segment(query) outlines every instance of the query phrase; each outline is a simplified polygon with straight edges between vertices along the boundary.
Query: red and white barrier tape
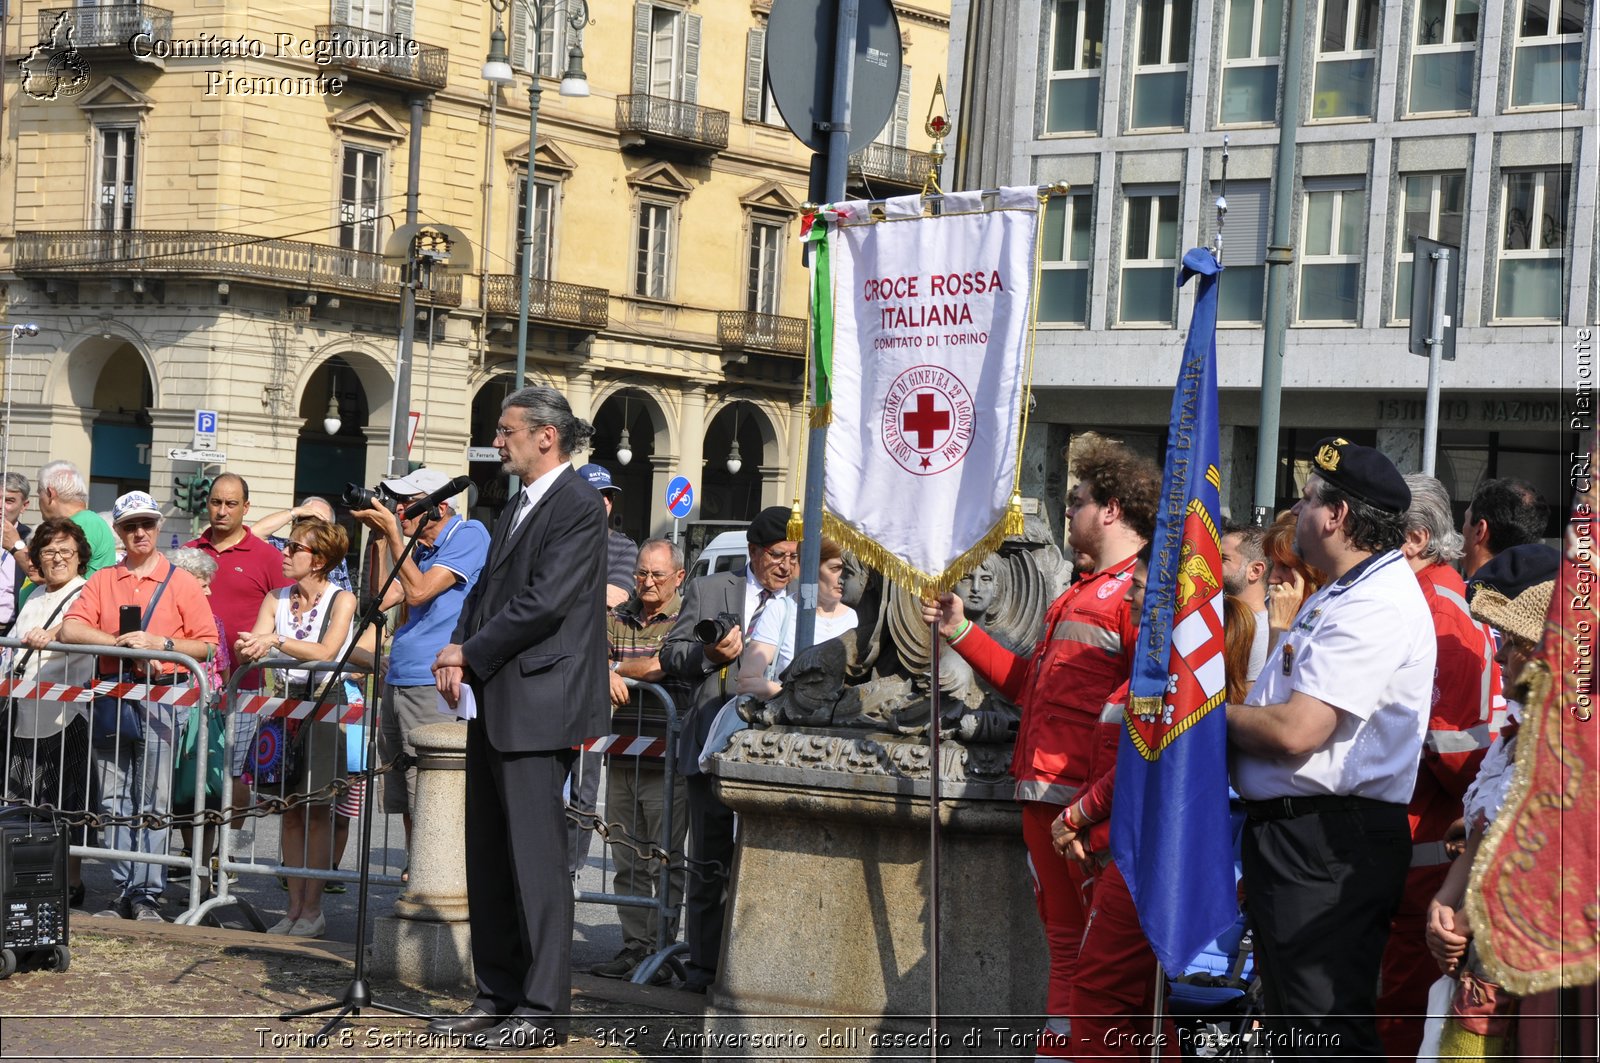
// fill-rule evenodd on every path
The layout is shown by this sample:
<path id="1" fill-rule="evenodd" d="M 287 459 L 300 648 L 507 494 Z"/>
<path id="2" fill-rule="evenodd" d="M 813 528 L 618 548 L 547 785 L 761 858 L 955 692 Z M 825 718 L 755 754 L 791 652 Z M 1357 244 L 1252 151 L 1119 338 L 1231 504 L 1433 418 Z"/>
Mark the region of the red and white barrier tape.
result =
<path id="1" fill-rule="evenodd" d="M 196 686 L 157 685 L 105 680 L 87 688 L 65 684 L 0 680 L 0 696 L 24 700 L 78 703 L 88 703 L 99 697 L 112 697 L 153 702 L 181 707 L 198 704 L 199 690 Z M 344 723 L 359 723 L 365 711 L 362 704 L 326 704 L 313 716 L 314 700 L 277 698 L 260 695 L 241 695 L 236 703 L 236 710 L 264 717 L 279 717 L 297 720 L 311 719 Z"/>
<path id="2" fill-rule="evenodd" d="M 660 759 L 664 757 L 666 746 L 666 739 L 629 735 L 614 734 L 595 738 L 582 743 L 578 748 L 589 751 L 614 755 L 642 757 Z"/>

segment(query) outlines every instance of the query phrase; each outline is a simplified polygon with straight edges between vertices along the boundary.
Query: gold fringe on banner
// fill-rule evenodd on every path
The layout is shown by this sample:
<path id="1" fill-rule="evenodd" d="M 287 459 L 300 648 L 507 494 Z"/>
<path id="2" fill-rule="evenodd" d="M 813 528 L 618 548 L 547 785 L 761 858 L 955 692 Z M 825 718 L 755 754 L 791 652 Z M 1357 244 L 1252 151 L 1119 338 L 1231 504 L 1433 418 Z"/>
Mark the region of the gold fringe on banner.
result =
<path id="1" fill-rule="evenodd" d="M 855 528 L 839 520 L 831 513 L 823 511 L 823 534 L 855 554 L 864 563 L 917 598 L 935 596 L 947 591 L 999 549 L 1008 534 L 1006 528 L 1010 513 L 1002 516 L 977 543 L 953 560 L 942 574 L 931 575 L 914 568 L 884 547 Z"/>
<path id="2" fill-rule="evenodd" d="M 810 427 L 815 429 L 824 428 L 830 425 L 832 420 L 831 402 L 813 407 L 810 416 Z"/>

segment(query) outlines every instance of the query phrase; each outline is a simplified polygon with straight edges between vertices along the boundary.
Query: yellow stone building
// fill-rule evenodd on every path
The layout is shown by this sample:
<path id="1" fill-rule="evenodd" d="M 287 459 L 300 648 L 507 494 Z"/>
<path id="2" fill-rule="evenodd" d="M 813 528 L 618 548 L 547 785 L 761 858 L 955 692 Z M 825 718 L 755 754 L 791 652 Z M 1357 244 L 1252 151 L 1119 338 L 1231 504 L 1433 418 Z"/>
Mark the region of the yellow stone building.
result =
<path id="1" fill-rule="evenodd" d="M 218 413 L 215 447 L 250 482 L 258 514 L 308 493 L 336 496 L 347 482 L 374 483 L 389 465 L 407 252 L 385 259 L 385 244 L 406 221 L 413 152 L 418 223 L 455 228 L 472 246 L 450 248 L 458 273 L 418 270 L 409 408 L 416 413 L 409 459 L 454 473 L 469 471 L 468 447 L 485 447 L 514 373 L 529 140 L 529 70 L 540 73 L 527 381 L 556 386 L 598 428 L 589 459 L 608 466 L 624 491 L 623 528 L 636 537 L 671 527 L 661 501 L 668 479 L 682 473 L 696 483 L 695 520 L 740 520 L 798 493 L 807 280 L 797 230 L 811 154 L 786 130 L 761 79 L 769 0 L 592 0 L 585 15 L 572 0 L 511 0 L 503 15 L 484 0 L 252 0 L 63 5 L 9 4 L 0 153 L 0 283 L 4 320 L 39 324 L 8 361 L 8 466 L 30 475 L 48 458 L 73 459 L 90 477 L 95 508 L 136 487 L 170 501 L 175 477 L 200 468 L 166 453 L 192 444 L 197 409 Z M 907 64 L 891 123 L 851 164 L 853 193 L 880 196 L 919 189 L 929 163 L 922 119 L 947 60 L 949 0 L 896 4 Z M 471 462 L 480 508 L 493 509 L 505 495 L 497 464 Z M 482 74 L 498 23 L 516 79 L 496 88 Z M 557 91 L 577 45 L 591 94 L 573 99 Z"/>

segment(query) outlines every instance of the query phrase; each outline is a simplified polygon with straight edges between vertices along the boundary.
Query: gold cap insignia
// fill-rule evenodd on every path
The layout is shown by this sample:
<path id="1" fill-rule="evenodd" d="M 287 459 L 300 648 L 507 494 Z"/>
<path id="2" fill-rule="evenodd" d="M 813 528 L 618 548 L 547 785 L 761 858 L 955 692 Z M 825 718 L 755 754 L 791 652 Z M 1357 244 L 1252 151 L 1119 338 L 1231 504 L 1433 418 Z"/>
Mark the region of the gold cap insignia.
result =
<path id="1" fill-rule="evenodd" d="M 1337 470 L 1342 455 L 1338 448 L 1348 444 L 1348 441 L 1342 438 L 1336 438 L 1332 443 L 1322 446 L 1317 453 L 1314 460 L 1316 465 L 1325 471 L 1332 472 Z"/>

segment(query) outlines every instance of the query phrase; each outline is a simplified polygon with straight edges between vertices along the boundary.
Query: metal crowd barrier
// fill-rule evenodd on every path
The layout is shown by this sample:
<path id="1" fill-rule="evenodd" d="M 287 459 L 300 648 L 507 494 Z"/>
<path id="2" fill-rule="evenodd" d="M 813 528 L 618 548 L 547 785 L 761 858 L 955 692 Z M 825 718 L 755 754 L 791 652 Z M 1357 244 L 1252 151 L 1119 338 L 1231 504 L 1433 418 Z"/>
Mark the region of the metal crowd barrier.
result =
<path id="1" fill-rule="evenodd" d="M 338 665 L 335 661 L 308 662 L 280 656 L 237 666 L 229 677 L 222 702 L 227 711 L 223 745 L 224 787 L 232 795 L 237 779 L 248 794 L 242 804 L 223 800 L 229 826 L 222 831 L 214 866 L 215 893 L 196 908 L 190 921 L 199 922 L 226 906 L 237 906 L 254 929 L 266 929 L 262 918 L 231 889 L 234 875 L 256 875 L 344 883 L 360 873 L 338 868 L 343 848 L 337 840 L 340 818 L 348 820 L 345 843 L 360 837 L 361 817 L 373 815 L 376 794 L 366 793 L 360 765 L 374 747 L 365 733 L 349 730 L 354 725 L 380 726 L 376 706 L 369 719 L 367 707 L 376 684 L 372 676 L 348 665 L 319 708 L 317 699 Z M 280 815 L 305 807 L 298 847 L 282 834 L 290 819 L 280 819 L 280 849 L 276 855 L 261 855 L 256 831 L 251 831 L 249 853 L 235 853 L 235 827 L 268 814 Z M 239 690 L 247 675 L 283 671 L 307 672 L 309 681 L 289 685 L 270 679 L 258 690 Z M 404 880 L 386 861 L 369 872 L 370 884 L 399 886 Z M 313 828 L 325 813 L 326 845 L 313 847 Z M 263 763 L 275 749 L 279 756 L 278 772 L 263 771 Z M 387 836 L 371 848 L 374 857 L 391 849 Z M 356 683 L 360 699 L 344 694 L 347 683 Z M 353 756 L 350 742 L 359 735 L 359 747 Z M 287 759 L 293 754 L 299 763 L 290 771 Z"/>
<path id="2" fill-rule="evenodd" d="M 625 678 L 624 682 L 635 695 L 628 707 L 612 706 L 612 719 L 624 733 L 609 734 L 584 743 L 583 750 L 604 754 L 607 782 L 603 815 L 598 818 L 608 843 L 602 855 L 602 884 L 606 880 L 612 847 L 625 846 L 654 863 L 655 894 L 575 890 L 575 899 L 581 903 L 649 909 L 656 913 L 655 949 L 632 971 L 631 982 L 648 983 L 665 964 L 678 965 L 673 958 L 688 951 L 687 943 L 677 942 L 686 876 L 682 835 L 675 837 L 674 802 L 679 786 L 675 764 L 681 726 L 676 705 L 660 685 Z M 641 783 L 654 787 L 656 774 L 660 777 L 661 811 L 659 827 L 653 839 L 635 838 L 628 827 L 641 821 Z M 635 801 L 630 809 L 613 809 L 614 796 L 610 782 L 616 772 L 628 770 L 630 760 Z M 644 734 L 665 727 L 664 737 Z M 646 766 L 659 761 L 659 773 Z M 686 820 L 680 825 L 683 832 L 687 830 Z"/>
<path id="3" fill-rule="evenodd" d="M 204 811 L 207 743 L 205 711 L 214 694 L 203 666 L 187 654 L 51 642 L 22 661 L 29 650 L 19 639 L 0 638 L 4 667 L 0 674 L 0 747 L 4 752 L 4 803 L 47 809 L 59 821 L 69 824 L 70 856 L 127 864 L 124 874 L 150 886 L 158 900 L 167 885 L 163 869 L 176 869 L 189 879 L 190 904 L 174 921 L 190 922 L 203 895 L 204 861 L 175 851 L 171 837 L 172 818 L 197 817 Z M 190 729 L 196 734 L 195 794 L 182 810 L 172 808 L 175 756 Z M 137 703 L 124 718 L 119 706 L 102 718 L 119 722 L 94 735 L 95 699 L 110 698 Z M 181 670 L 149 681 L 136 673 L 132 662 L 166 662 Z M 99 658 L 118 660 L 117 675 L 101 675 Z M 93 835 L 85 824 L 93 817 L 111 820 Z M 37 681 L 35 663 L 48 667 L 51 679 Z M 139 735 L 122 733 L 120 722 L 139 727 Z M 65 668 L 55 668 L 65 654 Z"/>

